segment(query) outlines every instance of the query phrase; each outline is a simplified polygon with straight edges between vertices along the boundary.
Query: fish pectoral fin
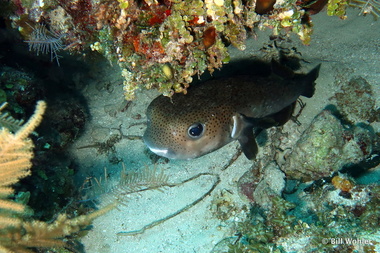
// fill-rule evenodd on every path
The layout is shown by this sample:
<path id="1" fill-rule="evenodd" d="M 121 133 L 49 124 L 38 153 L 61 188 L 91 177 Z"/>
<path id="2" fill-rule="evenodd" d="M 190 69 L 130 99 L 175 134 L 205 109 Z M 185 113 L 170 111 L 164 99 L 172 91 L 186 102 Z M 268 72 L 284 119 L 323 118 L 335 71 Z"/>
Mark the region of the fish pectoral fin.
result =
<path id="1" fill-rule="evenodd" d="M 278 122 L 274 119 L 276 118 L 268 117 L 262 117 L 264 118 L 254 119 L 254 125 L 255 127 L 263 129 L 272 128 L 270 127 L 278 126 Z"/>
<path id="2" fill-rule="evenodd" d="M 265 129 L 284 125 L 292 116 L 295 108 L 296 102 L 295 102 L 290 105 L 277 112 L 261 118 L 245 118 L 246 121 L 256 128 L 260 129 Z"/>
<path id="3" fill-rule="evenodd" d="M 255 134 L 257 135 L 263 129 L 264 129 L 279 125 L 279 123 L 275 121 L 275 118 L 271 117 L 256 118 L 246 117 L 245 115 L 241 114 L 237 114 L 233 116 L 233 125 L 231 133 L 231 138 L 234 139 L 239 139 L 240 137 L 241 136 L 245 134 L 246 129 L 250 129 L 254 128 L 255 130 Z"/>
<path id="4" fill-rule="evenodd" d="M 284 108 L 280 111 L 276 113 L 269 115 L 268 117 L 278 124 L 273 126 L 281 126 L 285 124 L 292 116 L 296 105 L 296 102 L 295 102 L 290 105 Z"/>
<path id="5" fill-rule="evenodd" d="M 237 139 L 241 134 L 244 130 L 244 129 L 248 127 L 252 127 L 260 129 L 264 129 L 279 125 L 279 124 L 276 120 L 276 118 L 271 115 L 265 117 L 259 118 L 248 117 L 242 114 L 238 114 L 233 116 L 233 128 L 231 136 L 232 138 Z"/>
<path id="6" fill-rule="evenodd" d="M 295 74 L 293 70 L 286 66 L 281 64 L 273 59 L 272 58 L 271 65 L 272 72 L 276 75 L 285 79 L 289 79 L 293 78 Z"/>
<path id="7" fill-rule="evenodd" d="M 239 142 L 243 151 L 243 152 L 247 158 L 247 159 L 251 160 L 255 159 L 258 152 L 258 146 L 256 142 L 255 137 L 253 133 L 253 129 L 251 128 L 245 128 L 242 133 L 238 139 Z"/>

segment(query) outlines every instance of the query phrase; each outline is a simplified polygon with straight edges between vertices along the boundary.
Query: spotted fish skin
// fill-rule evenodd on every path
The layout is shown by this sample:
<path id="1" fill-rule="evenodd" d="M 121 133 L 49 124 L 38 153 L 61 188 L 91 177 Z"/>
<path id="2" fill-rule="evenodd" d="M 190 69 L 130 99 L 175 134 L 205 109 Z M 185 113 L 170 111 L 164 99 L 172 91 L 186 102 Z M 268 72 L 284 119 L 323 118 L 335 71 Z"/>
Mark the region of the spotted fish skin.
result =
<path id="1" fill-rule="evenodd" d="M 285 79 L 275 75 L 268 77 L 260 77 L 244 75 L 221 79 L 211 80 L 188 90 L 188 94 L 176 94 L 169 98 L 161 95 L 152 101 L 147 110 L 147 128 L 143 137 L 144 141 L 151 151 L 158 155 L 173 159 L 192 159 L 214 151 L 234 140 L 239 140 L 244 152 L 249 159 L 254 159 L 257 152 L 257 145 L 254 138 L 253 129 L 266 128 L 284 124 L 290 117 L 294 104 L 300 95 L 308 97 L 313 96 L 315 81 L 318 76 L 320 64 L 306 75 L 295 74 L 290 78 Z M 284 117 L 279 114 L 289 114 Z"/>

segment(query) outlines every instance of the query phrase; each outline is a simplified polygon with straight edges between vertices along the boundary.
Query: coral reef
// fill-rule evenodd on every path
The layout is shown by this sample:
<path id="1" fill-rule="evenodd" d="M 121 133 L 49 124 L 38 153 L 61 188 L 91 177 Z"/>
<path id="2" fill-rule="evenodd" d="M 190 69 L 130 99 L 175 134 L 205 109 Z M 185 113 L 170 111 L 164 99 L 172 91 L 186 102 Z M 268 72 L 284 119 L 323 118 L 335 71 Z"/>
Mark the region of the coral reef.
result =
<path id="1" fill-rule="evenodd" d="M 286 157 L 286 163 L 280 167 L 286 174 L 288 178 L 291 178 L 306 181 L 317 180 L 323 177 L 329 177 L 335 172 L 341 169 L 345 165 L 351 163 L 357 163 L 368 157 L 372 152 L 373 145 L 376 138 L 375 134 L 368 129 L 360 126 L 354 126 L 349 129 L 345 129 L 339 119 L 334 116 L 330 110 L 324 110 L 314 118 L 310 126 L 302 135 L 291 152 Z"/>
<path id="2" fill-rule="evenodd" d="M 338 112 L 334 106 L 328 106 L 328 108 L 319 113 L 303 133 L 297 133 L 295 123 L 290 122 L 281 129 L 275 131 L 271 130 L 267 131 L 267 137 L 277 139 L 276 144 L 271 143 L 264 147 L 265 157 L 255 163 L 254 168 L 243 175 L 239 180 L 237 186 L 242 199 L 251 202 L 251 209 L 247 220 L 238 224 L 233 236 L 224 239 L 217 244 L 212 252 L 334 252 L 338 251 L 349 252 L 377 252 L 379 248 L 378 229 L 380 211 L 378 207 L 380 186 L 376 184 L 361 185 L 355 182 L 357 176 L 366 172 L 369 167 L 378 166 L 378 160 L 365 168 L 359 168 L 361 163 L 366 163 L 374 157 L 378 157 L 378 138 L 369 125 L 355 121 L 356 125 L 351 124 Z M 360 89 L 353 84 L 354 88 L 361 94 L 368 91 Z M 355 95 L 346 94 L 346 99 L 351 98 Z M 271 161 L 268 155 L 275 158 L 276 162 Z M 286 179 L 280 170 L 286 173 Z M 293 125 L 290 130 L 287 125 Z"/>
<path id="3" fill-rule="evenodd" d="M 58 59 L 57 50 L 63 48 L 69 52 L 87 55 L 89 49 L 105 56 L 111 63 L 116 62 L 120 66 L 121 74 L 124 78 L 124 93 L 127 100 L 133 99 L 137 89 L 157 89 L 165 95 L 170 96 L 175 92 L 186 92 L 195 75 L 199 75 L 208 69 L 211 73 L 229 60 L 227 46 L 231 44 L 241 50 L 245 49 L 245 41 L 248 35 L 256 29 L 273 28 L 273 38 L 278 37 L 283 38 L 294 32 L 306 44 L 310 43 L 313 26 L 310 15 L 318 13 L 327 3 L 329 15 L 345 16 L 346 1 L 339 0 L 297 1 L 242 1 L 206 0 L 188 1 L 172 0 L 159 1 L 107 0 L 103 1 L 85 0 L 71 1 L 61 0 L 43 1 L 12 1 L 6 9 L 13 10 L 13 14 L 7 12 L 7 16 L 12 22 L 13 27 L 17 28 L 33 50 L 51 52 L 51 59 Z"/>
<path id="4" fill-rule="evenodd" d="M 280 170 L 278 165 L 274 162 L 269 163 L 264 169 L 263 176 L 262 180 L 259 183 L 253 193 L 253 198 L 258 205 L 267 209 L 271 207 L 266 205 L 271 203 L 270 199 L 274 196 L 280 196 L 285 186 L 285 177 L 284 173 Z"/>

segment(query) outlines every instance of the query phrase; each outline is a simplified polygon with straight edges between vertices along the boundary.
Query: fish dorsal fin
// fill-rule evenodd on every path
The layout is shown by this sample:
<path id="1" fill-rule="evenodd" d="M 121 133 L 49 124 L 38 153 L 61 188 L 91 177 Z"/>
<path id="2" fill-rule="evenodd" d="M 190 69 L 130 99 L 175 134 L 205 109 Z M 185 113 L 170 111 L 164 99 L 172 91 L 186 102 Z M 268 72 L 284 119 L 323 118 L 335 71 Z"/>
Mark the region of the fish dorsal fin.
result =
<path id="1" fill-rule="evenodd" d="M 300 80 L 301 83 L 305 88 L 302 94 L 301 95 L 309 98 L 312 97 L 315 91 L 315 80 L 318 78 L 321 65 L 322 64 L 319 64 L 308 73 L 306 75 L 300 76 L 302 77 L 296 76 L 297 77 L 294 79 L 299 80 L 300 78 L 301 82 Z"/>
<path id="2" fill-rule="evenodd" d="M 271 64 L 271 68 L 273 73 L 276 75 L 285 79 L 292 79 L 295 75 L 294 71 L 291 69 L 283 65 L 282 65 L 273 59 L 272 58 Z"/>
<path id="3" fill-rule="evenodd" d="M 296 102 L 295 102 L 290 105 L 284 108 L 280 111 L 271 115 L 267 116 L 269 118 L 273 120 L 273 122 L 277 122 L 275 123 L 277 124 L 272 126 L 281 126 L 288 122 L 291 117 L 292 117 L 296 104 Z"/>

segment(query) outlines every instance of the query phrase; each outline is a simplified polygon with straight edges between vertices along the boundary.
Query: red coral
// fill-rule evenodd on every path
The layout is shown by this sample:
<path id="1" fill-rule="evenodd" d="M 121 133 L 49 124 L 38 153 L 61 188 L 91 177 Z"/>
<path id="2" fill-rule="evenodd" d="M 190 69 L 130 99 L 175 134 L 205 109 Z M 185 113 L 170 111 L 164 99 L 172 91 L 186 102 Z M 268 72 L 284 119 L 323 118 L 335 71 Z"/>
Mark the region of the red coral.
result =
<path id="1" fill-rule="evenodd" d="M 139 9 L 141 10 L 141 16 L 140 16 L 138 21 L 141 22 L 141 25 L 153 26 L 156 25 L 163 23 L 166 18 L 171 15 L 171 3 L 169 2 L 165 3 L 161 3 L 149 5 L 143 1 L 142 5 Z"/>

